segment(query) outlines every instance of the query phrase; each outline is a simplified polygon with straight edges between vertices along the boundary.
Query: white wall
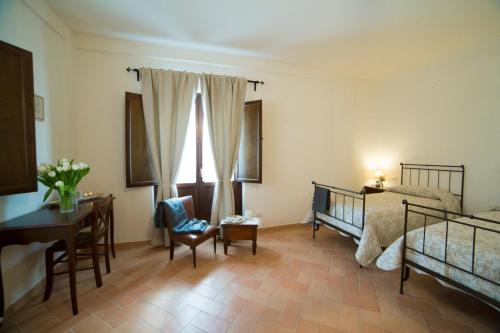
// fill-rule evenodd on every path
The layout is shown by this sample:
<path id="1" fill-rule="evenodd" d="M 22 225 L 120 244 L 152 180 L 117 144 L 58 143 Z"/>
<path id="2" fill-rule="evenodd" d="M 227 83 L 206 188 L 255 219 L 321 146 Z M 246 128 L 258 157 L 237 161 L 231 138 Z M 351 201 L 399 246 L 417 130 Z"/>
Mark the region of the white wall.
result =
<path id="1" fill-rule="evenodd" d="M 112 192 L 116 195 L 116 238 L 118 242 L 148 240 L 153 212 L 151 188 L 125 188 L 124 138 L 124 91 L 141 92 L 141 84 L 136 82 L 134 74 L 124 71 L 127 66 L 137 67 L 144 66 L 182 70 L 238 75 L 265 81 L 254 93 L 250 84 L 247 93 L 247 100 L 263 99 L 263 184 L 247 184 L 244 188 L 244 207 L 263 214 L 264 227 L 301 221 L 310 204 L 311 180 L 332 182 L 336 174 L 338 182 L 345 181 L 344 173 L 332 165 L 333 156 L 341 156 L 347 153 L 351 138 L 346 136 L 333 140 L 331 133 L 345 131 L 344 123 L 348 117 L 348 106 L 353 95 L 352 84 L 347 81 L 333 80 L 306 68 L 275 63 L 258 59 L 238 58 L 192 50 L 181 50 L 162 45 L 93 37 L 86 35 L 76 35 L 75 39 L 76 51 L 75 73 L 76 85 L 76 108 L 74 134 L 78 139 L 76 146 L 76 154 L 93 168 L 82 184 L 82 190 Z"/>
<path id="2" fill-rule="evenodd" d="M 0 2 L 0 40 L 28 50 L 33 53 L 34 80 L 34 93 L 45 98 L 45 121 L 36 121 L 36 140 L 37 162 L 49 162 L 70 153 L 71 140 L 68 135 L 69 110 L 71 110 L 71 81 L 72 57 L 71 36 L 70 32 L 64 25 L 42 2 L 28 1 L 7 0 Z M 45 246 L 40 244 L 32 244 L 28 246 L 8 246 L 2 252 L 2 265 L 5 295 L 5 306 L 9 306 L 45 276 L 43 253 Z M 4 221 L 34 210 L 40 207 L 45 189 L 39 185 L 39 192 L 5 196 L 0 196 L 0 221 Z"/>
<path id="3" fill-rule="evenodd" d="M 354 146 L 354 163 L 357 185 L 373 182 L 369 164 L 379 164 L 389 175 L 388 183 L 399 183 L 400 173 L 399 162 L 450 164 L 464 164 L 466 168 L 464 196 L 464 210 L 470 213 L 500 205 L 500 101 L 499 97 L 500 85 L 500 39 L 486 46 L 471 51 L 445 63 L 439 63 L 418 72 L 372 87 L 357 87 Z"/>
<path id="4" fill-rule="evenodd" d="M 82 183 L 80 190 L 110 192 L 116 194 L 116 242 L 145 240 L 149 238 L 153 208 L 151 188 L 125 188 L 124 113 L 124 91 L 141 92 L 141 84 L 135 81 L 135 76 L 124 71 L 127 66 L 163 68 L 244 76 L 266 81 L 255 93 L 249 88 L 246 100 L 263 99 L 263 184 L 245 184 L 244 207 L 264 216 L 264 227 L 299 222 L 309 208 L 312 189 L 311 180 L 356 189 L 371 181 L 371 166 L 378 164 L 388 173 L 389 183 L 397 183 L 399 179 L 399 161 L 466 164 L 465 209 L 470 212 L 500 203 L 500 166 L 499 141 L 500 109 L 497 95 L 500 85 L 500 43 L 413 73 L 405 73 L 404 77 L 374 84 L 348 81 L 320 70 L 261 59 L 190 49 L 182 49 L 166 45 L 78 35 L 73 39 L 69 30 L 42 2 L 6 0 L 0 2 L 0 39 L 30 50 L 34 53 L 35 93 L 46 97 L 46 120 L 36 124 L 38 162 L 50 161 L 63 157 L 74 157 L 91 165 L 91 172 Z M 14 246 L 4 249 L 2 254 L 7 307 L 44 276 L 41 244 L 26 247 Z M 43 192 L 41 187 L 38 193 L 0 197 L 0 222 L 40 207 Z"/>

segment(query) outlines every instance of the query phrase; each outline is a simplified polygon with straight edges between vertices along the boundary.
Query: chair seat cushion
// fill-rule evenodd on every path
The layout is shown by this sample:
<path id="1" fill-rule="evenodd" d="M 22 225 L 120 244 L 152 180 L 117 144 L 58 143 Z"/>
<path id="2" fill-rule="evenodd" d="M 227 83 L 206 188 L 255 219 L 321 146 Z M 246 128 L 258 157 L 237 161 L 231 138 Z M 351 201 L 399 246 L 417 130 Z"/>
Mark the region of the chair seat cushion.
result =
<path id="1" fill-rule="evenodd" d="M 201 243 L 208 239 L 209 239 L 218 234 L 219 228 L 215 226 L 208 225 L 206 230 L 204 232 L 200 233 L 179 234 L 179 233 L 172 234 L 172 241 L 179 242 L 185 244 L 189 246 L 196 246 Z"/>

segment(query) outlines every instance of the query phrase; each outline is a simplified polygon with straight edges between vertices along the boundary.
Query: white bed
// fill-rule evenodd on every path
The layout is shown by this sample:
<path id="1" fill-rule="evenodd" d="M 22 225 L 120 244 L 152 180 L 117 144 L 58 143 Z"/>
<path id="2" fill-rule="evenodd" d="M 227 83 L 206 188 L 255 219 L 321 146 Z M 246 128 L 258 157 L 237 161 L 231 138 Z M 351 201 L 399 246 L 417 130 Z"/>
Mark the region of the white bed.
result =
<path id="1" fill-rule="evenodd" d="M 452 285 L 470 293 L 483 295 L 483 299 L 491 299 L 490 303 L 500 304 L 500 211 L 494 211 L 480 212 L 474 216 L 487 220 L 464 217 L 431 225 L 426 228 L 419 228 L 407 233 L 406 241 L 405 262 L 410 262 L 410 266 L 421 266 L 419 272 L 426 271 L 434 276 L 441 282 L 448 286 Z M 403 256 L 402 252 L 404 237 L 400 237 L 384 251 L 377 261 L 377 266 L 384 270 L 393 270 L 401 267 Z M 422 218 L 423 215 L 416 213 L 410 214 Z M 447 250 L 445 259 L 445 243 Z"/>
<path id="2" fill-rule="evenodd" d="M 365 202 L 365 211 L 364 226 L 362 230 L 363 213 L 362 200 L 349 200 L 348 196 L 344 204 L 344 197 L 332 193 L 330 200 L 331 201 L 329 214 L 316 213 L 318 218 L 330 224 L 348 232 L 360 238 L 358 248 L 356 252 L 356 260 L 364 267 L 382 253 L 382 248 L 388 246 L 403 234 L 404 208 L 402 203 L 404 199 L 426 206 L 451 211 L 460 212 L 460 202 L 454 195 L 447 191 L 428 187 L 404 185 L 388 188 L 386 192 L 366 195 Z M 410 220 L 410 230 L 421 226 L 417 220 Z"/>

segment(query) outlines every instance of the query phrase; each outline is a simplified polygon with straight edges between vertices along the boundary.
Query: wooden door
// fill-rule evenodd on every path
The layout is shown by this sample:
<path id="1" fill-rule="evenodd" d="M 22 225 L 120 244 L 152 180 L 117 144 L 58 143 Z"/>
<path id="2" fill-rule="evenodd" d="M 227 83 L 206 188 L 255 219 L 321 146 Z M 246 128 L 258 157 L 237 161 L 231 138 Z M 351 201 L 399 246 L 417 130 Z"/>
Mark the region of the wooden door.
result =
<path id="1" fill-rule="evenodd" d="M 196 218 L 209 221 L 211 216 L 211 212 L 215 183 L 203 181 L 202 173 L 203 165 L 203 126 L 204 116 L 202 104 L 201 94 L 197 94 L 195 103 L 196 103 L 195 111 L 196 131 L 196 183 L 181 183 L 177 184 L 178 193 L 179 197 L 190 195 L 193 197 Z M 233 186 L 235 203 L 235 213 L 242 215 L 242 185 L 238 182 L 233 182 Z"/>

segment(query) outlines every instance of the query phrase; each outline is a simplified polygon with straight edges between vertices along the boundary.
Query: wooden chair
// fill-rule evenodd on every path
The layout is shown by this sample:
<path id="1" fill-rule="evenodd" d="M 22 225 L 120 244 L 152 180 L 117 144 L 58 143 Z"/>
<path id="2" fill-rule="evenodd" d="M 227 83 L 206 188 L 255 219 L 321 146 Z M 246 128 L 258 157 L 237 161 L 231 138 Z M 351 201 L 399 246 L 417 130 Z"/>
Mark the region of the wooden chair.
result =
<path id="1" fill-rule="evenodd" d="M 163 216 L 164 216 L 170 241 L 170 260 L 173 260 L 175 242 L 181 243 L 190 247 L 192 251 L 194 269 L 196 266 L 196 246 L 213 237 L 214 253 L 216 253 L 216 237 L 219 231 L 219 228 L 211 225 L 202 233 L 179 234 L 173 232 L 173 225 L 171 221 L 168 221 L 169 214 L 165 211 L 164 212 Z M 194 218 L 194 205 L 192 196 L 187 196 L 179 198 L 186 212 L 189 219 Z M 162 206 L 164 210 L 169 209 L 166 204 Z"/>
<path id="2" fill-rule="evenodd" d="M 78 233 L 76 240 L 77 260 L 92 259 L 92 266 L 77 269 L 77 271 L 93 269 L 97 287 L 102 287 L 102 281 L 99 263 L 100 256 L 105 256 L 106 272 L 111 273 L 109 253 L 109 227 L 111 219 L 110 215 L 113 196 L 109 195 L 104 200 L 93 202 L 93 212 L 90 217 L 90 231 L 83 231 Z M 45 291 L 44 296 L 44 300 L 48 300 L 52 292 L 54 276 L 67 273 L 68 271 L 54 273 L 54 269 L 55 265 L 62 262 L 66 262 L 67 252 L 66 242 L 61 240 L 57 242 L 45 250 L 46 280 Z M 104 238 L 104 252 L 98 253 L 99 243 Z M 54 252 L 61 252 L 63 253 L 54 260 Z M 90 254 L 87 252 L 79 253 L 78 250 L 90 250 Z"/>

